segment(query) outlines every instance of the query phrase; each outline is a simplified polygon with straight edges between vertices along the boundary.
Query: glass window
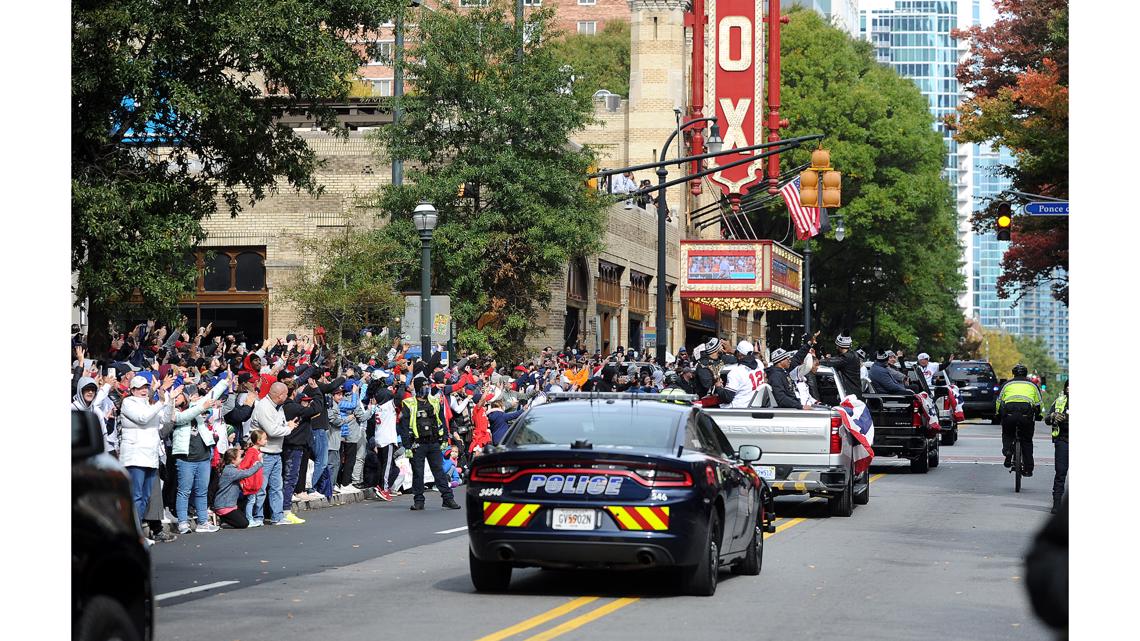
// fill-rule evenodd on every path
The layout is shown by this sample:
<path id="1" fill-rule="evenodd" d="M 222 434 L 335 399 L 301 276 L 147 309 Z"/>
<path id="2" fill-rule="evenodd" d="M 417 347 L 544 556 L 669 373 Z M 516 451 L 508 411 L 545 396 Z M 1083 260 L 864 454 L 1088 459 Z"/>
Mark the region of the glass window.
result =
<path id="1" fill-rule="evenodd" d="M 231 284 L 230 255 L 223 253 L 216 253 L 211 256 L 207 255 L 205 263 L 204 288 L 207 291 L 228 291 Z"/>
<path id="2" fill-rule="evenodd" d="M 584 35 L 596 35 L 597 22 L 595 21 L 577 21 L 577 33 Z"/>
<path id="3" fill-rule="evenodd" d="M 259 254 L 251 252 L 244 252 L 237 256 L 236 276 L 235 277 L 237 291 L 261 291 L 265 286 L 265 270 L 263 260 Z"/>
<path id="4" fill-rule="evenodd" d="M 643 403 L 615 402 L 557 402 L 546 404 L 529 411 L 521 425 L 515 425 L 509 444 L 515 446 L 540 445 L 569 445 L 578 440 L 587 440 L 596 448 L 606 447 L 628 449 L 636 448 L 673 449 L 679 415 L 674 408 Z"/>
<path id="5" fill-rule="evenodd" d="M 579 5 L 586 6 L 591 6 L 596 5 L 596 0 L 577 0 L 577 4 Z"/>
<path id="6" fill-rule="evenodd" d="M 374 96 L 393 96 L 393 80 L 389 78 L 390 79 L 371 79 L 373 91 Z"/>

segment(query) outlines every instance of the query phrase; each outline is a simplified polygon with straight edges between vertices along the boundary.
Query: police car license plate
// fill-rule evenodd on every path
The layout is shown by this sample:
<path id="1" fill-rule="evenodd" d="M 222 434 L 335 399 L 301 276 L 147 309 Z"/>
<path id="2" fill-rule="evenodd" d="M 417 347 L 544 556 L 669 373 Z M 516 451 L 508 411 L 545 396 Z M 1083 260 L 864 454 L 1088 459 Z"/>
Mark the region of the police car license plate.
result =
<path id="1" fill-rule="evenodd" d="M 569 509 L 555 508 L 553 511 L 553 518 L 552 525 L 553 529 L 568 530 L 591 530 L 595 529 L 596 517 L 596 511 L 587 509 Z"/>
<path id="2" fill-rule="evenodd" d="M 775 466 L 759 466 L 756 468 L 759 475 L 762 479 L 769 480 L 775 480 L 776 475 Z"/>

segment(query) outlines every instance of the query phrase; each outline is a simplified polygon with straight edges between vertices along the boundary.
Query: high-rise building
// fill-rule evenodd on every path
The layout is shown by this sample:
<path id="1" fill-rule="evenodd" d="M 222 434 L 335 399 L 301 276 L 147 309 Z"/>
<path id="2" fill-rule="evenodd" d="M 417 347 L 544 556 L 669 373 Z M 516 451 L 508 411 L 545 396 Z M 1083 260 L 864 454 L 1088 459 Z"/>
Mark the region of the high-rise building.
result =
<path id="1" fill-rule="evenodd" d="M 934 127 L 943 137 L 947 150 L 943 171 L 954 198 L 957 214 L 958 240 L 964 251 L 963 273 L 966 277 L 967 288 L 959 302 L 962 308 L 969 314 L 973 298 L 972 282 L 973 236 L 969 220 L 972 213 L 972 145 L 958 145 L 943 120 L 954 113 L 962 98 L 956 75 L 956 67 L 964 52 L 963 44 L 950 34 L 959 26 L 959 2 L 952 0 L 894 0 L 893 6 L 869 7 L 860 10 L 860 37 L 873 43 L 878 61 L 895 69 L 901 76 L 913 80 L 927 101 L 934 120 Z M 972 6 L 970 16 L 961 22 L 972 21 Z"/>
<path id="2" fill-rule="evenodd" d="M 795 5 L 811 9 L 822 15 L 834 26 L 857 38 L 859 37 L 859 0 L 785 0 L 783 4 L 784 8 Z"/>

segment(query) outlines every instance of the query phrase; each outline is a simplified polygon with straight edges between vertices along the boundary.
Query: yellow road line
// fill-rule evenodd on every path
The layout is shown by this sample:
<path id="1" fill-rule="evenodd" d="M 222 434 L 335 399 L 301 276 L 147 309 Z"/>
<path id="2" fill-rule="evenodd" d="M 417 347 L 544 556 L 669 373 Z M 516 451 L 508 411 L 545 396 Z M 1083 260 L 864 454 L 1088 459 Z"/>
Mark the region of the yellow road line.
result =
<path id="1" fill-rule="evenodd" d="M 806 520 L 802 517 L 792 519 L 778 526 L 773 534 L 777 534 Z"/>
<path id="2" fill-rule="evenodd" d="M 876 480 L 885 476 L 887 475 L 884 473 L 880 473 L 874 475 L 870 477 L 868 482 L 872 482 Z"/>
<path id="3" fill-rule="evenodd" d="M 596 595 L 578 598 L 532 617 L 519 623 L 477 639 L 476 641 L 498 641 L 533 628 L 570 612 L 599 599 Z"/>
<path id="4" fill-rule="evenodd" d="M 569 620 L 557 626 L 539 634 L 529 637 L 525 641 L 547 641 L 584 625 L 640 600 L 639 598 L 629 597 L 624 597 L 615 600 L 587 613 Z"/>

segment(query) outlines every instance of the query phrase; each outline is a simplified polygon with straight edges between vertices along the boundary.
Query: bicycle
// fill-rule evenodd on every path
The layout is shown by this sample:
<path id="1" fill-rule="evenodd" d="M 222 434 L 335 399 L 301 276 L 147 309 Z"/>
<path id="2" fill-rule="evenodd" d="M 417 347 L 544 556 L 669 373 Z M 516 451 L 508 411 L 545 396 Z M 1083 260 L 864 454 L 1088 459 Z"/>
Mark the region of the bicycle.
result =
<path id="1" fill-rule="evenodd" d="M 1014 446 L 1012 465 L 1010 472 L 1014 474 L 1014 481 L 1015 493 L 1019 493 L 1021 489 L 1022 479 L 1022 447 L 1020 439 L 1015 439 Z"/>

